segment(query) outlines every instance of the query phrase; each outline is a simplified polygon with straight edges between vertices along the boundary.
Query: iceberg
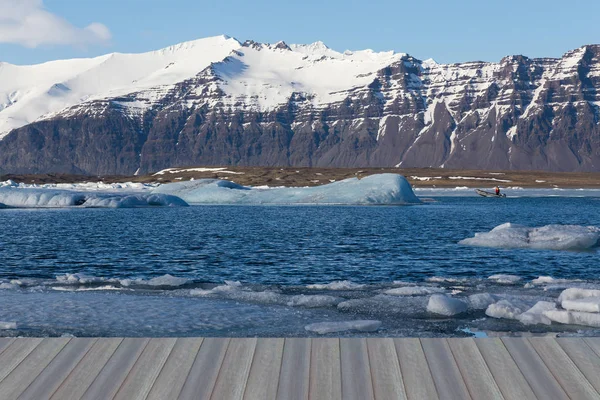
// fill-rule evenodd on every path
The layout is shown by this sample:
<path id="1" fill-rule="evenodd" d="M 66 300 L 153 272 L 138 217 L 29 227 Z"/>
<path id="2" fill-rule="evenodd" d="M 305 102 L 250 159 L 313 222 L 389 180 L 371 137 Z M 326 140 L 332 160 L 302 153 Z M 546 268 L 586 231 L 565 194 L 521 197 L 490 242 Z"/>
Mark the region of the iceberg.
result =
<path id="1" fill-rule="evenodd" d="M 498 296 L 488 293 L 479 293 L 468 296 L 469 307 L 474 310 L 484 310 L 488 308 L 492 304 L 500 300 L 499 299 Z"/>
<path id="2" fill-rule="evenodd" d="M 433 313 L 446 316 L 451 316 L 462 313 L 467 311 L 468 307 L 467 303 L 461 300 L 457 299 L 445 295 L 437 294 L 431 296 L 428 303 L 427 307 L 427 311 Z"/>
<path id="3" fill-rule="evenodd" d="M 543 314 L 544 312 L 556 310 L 556 304 L 552 302 L 543 301 L 539 301 L 532 307 L 530 309 L 519 315 L 515 318 L 525 325 L 531 325 L 540 324 L 551 325 L 551 320 Z"/>
<path id="4" fill-rule="evenodd" d="M 561 304 L 563 308 L 569 311 L 577 311 L 595 313 L 600 313 L 600 297 L 586 297 L 588 298 L 569 300 L 563 300 Z"/>
<path id="5" fill-rule="evenodd" d="M 496 227 L 488 232 L 480 233 L 476 233 L 474 237 L 465 239 L 459 242 L 459 244 L 473 246 L 503 248 L 519 248 L 538 249 L 561 250 L 587 250 L 598 246 L 600 239 L 600 228 L 592 226 L 564 225 L 549 225 L 541 227 L 529 227 L 510 223 L 506 223 Z"/>
<path id="6" fill-rule="evenodd" d="M 562 303 L 569 300 L 576 300 L 588 298 L 593 297 L 600 297 L 600 290 L 595 289 L 573 288 L 569 288 L 562 291 L 558 298 L 558 303 Z"/>
<path id="7" fill-rule="evenodd" d="M 361 179 L 352 178 L 314 187 L 292 188 L 283 187 L 271 188 L 246 187 L 227 180 L 209 179 L 204 179 L 166 184 L 157 187 L 151 193 L 175 195 L 191 204 L 337 204 L 360 205 L 416 204 L 421 203 L 414 193 L 409 182 L 401 175 L 388 173 L 368 176 Z"/>
<path id="8" fill-rule="evenodd" d="M 76 207 L 113 208 L 130 208 L 156 206 L 177 207 L 187 206 L 188 204 L 178 197 L 166 194 L 154 193 L 112 193 L 90 192 L 66 190 L 59 190 L 48 188 L 18 188 L 7 186 L 9 187 L 0 187 L 0 203 L 7 207 L 18 208 L 53 208 Z"/>
<path id="9" fill-rule="evenodd" d="M 314 332 L 320 334 L 334 333 L 338 332 L 349 331 L 372 332 L 377 331 L 381 325 L 381 321 L 375 320 L 358 320 L 354 321 L 330 322 L 315 323 L 305 326 L 305 329 L 310 332 Z"/>

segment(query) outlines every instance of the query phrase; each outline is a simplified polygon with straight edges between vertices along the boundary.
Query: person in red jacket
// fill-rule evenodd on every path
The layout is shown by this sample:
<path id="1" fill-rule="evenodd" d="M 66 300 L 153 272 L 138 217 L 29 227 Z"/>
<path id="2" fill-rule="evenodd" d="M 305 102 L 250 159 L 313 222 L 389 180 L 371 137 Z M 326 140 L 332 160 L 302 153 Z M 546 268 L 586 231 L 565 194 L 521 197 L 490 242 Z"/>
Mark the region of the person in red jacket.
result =
<path id="1" fill-rule="evenodd" d="M 499 186 L 496 186 L 495 189 L 495 193 L 496 195 L 500 195 L 500 190 Z"/>

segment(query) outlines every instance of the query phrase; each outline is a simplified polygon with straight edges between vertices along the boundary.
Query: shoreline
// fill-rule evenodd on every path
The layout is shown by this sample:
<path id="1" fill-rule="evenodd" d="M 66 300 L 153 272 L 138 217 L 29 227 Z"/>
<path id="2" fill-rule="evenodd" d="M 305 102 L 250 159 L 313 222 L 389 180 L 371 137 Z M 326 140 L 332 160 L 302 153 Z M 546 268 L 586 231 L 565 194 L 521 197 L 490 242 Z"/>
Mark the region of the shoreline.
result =
<path id="1" fill-rule="evenodd" d="M 152 174 L 135 176 L 119 175 L 107 175 L 103 176 L 58 174 L 51 173 L 38 175 L 18 174 L 0 175 L 0 181 L 12 180 L 18 183 L 36 184 L 97 182 L 112 183 L 132 182 L 147 183 L 165 183 L 183 181 L 194 179 L 218 179 L 229 180 L 245 186 L 275 186 L 296 187 L 317 186 L 353 177 L 362 178 L 373 174 L 392 173 L 404 175 L 414 188 L 435 188 L 439 189 L 460 187 L 473 188 L 488 188 L 497 185 L 504 188 L 513 187 L 543 189 L 600 189 L 600 173 L 592 172 L 575 172 L 511 171 L 462 170 L 422 168 L 337 168 L 251 167 L 187 167 L 183 168 L 172 168 Z"/>

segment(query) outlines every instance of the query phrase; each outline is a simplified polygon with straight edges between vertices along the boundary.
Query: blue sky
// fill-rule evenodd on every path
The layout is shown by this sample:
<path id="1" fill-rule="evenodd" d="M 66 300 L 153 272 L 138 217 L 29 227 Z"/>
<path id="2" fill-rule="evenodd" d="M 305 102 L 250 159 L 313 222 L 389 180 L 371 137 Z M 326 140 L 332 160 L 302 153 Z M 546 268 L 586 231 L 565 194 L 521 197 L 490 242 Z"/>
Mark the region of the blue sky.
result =
<path id="1" fill-rule="evenodd" d="M 113 52 L 139 52 L 153 50 L 184 41 L 226 33 L 242 41 L 248 39 L 264 42 L 310 43 L 319 40 L 336 50 L 371 48 L 378 51 L 391 50 L 409 53 L 421 59 L 432 58 L 439 62 L 455 62 L 475 60 L 496 61 L 507 54 L 524 54 L 531 57 L 550 56 L 556 57 L 583 44 L 600 43 L 600 0 L 571 0 L 567 2 L 556 0 L 434 0 L 427 2 L 396 0 L 357 1 L 353 0 L 210 0 L 0 0 L 0 60 L 17 64 L 27 64 L 62 58 L 87 57 Z"/>

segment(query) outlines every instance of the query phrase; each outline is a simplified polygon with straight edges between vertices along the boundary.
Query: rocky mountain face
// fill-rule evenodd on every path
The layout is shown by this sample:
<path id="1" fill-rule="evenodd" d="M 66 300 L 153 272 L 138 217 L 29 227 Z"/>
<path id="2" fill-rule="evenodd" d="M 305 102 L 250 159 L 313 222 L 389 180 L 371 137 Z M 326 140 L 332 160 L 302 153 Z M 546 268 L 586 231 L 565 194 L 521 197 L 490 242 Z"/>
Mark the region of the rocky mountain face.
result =
<path id="1" fill-rule="evenodd" d="M 0 127 L 9 126 L 0 140 L 0 173 L 30 173 L 125 174 L 146 173 L 174 166 L 218 165 L 352 167 L 435 167 L 481 169 L 572 171 L 600 171 L 600 45 L 583 46 L 558 58 L 531 59 L 523 56 L 504 57 L 499 63 L 474 62 L 446 65 L 401 54 L 366 51 L 338 53 L 319 43 L 304 45 L 242 43 L 226 38 L 211 38 L 211 55 L 207 57 L 206 44 L 196 42 L 144 55 L 146 60 L 164 57 L 149 71 L 142 71 L 144 76 L 134 77 L 140 62 L 132 55 L 115 55 L 81 67 L 77 77 L 6 92 L 4 105 L 0 88 Z M 102 68 L 114 59 L 136 80 L 114 83 Z M 103 92 L 101 76 L 108 76 L 110 89 Z M 91 73 L 92 85 L 80 77 Z M 15 129 L 8 122 L 23 120 Z M 0 84 L 3 80 L 3 65 L 0 65 Z M 43 109 L 37 115 L 26 110 Z M 116 68 L 112 74 L 125 73 Z"/>

